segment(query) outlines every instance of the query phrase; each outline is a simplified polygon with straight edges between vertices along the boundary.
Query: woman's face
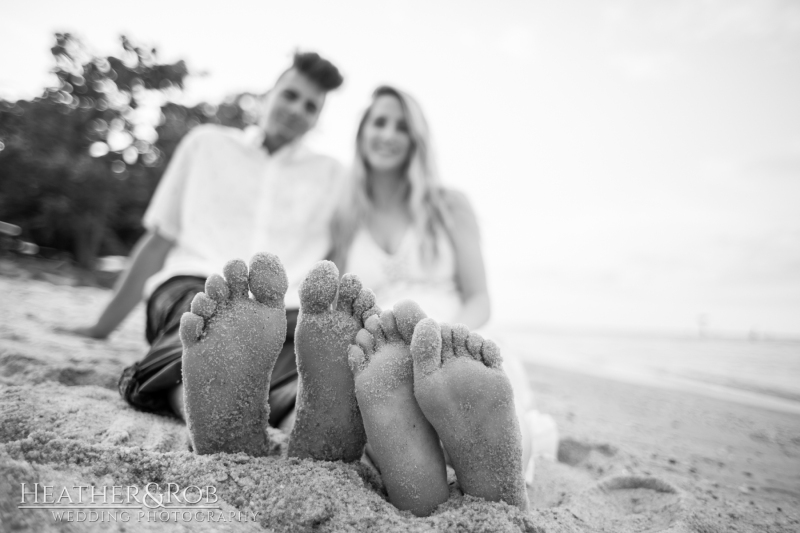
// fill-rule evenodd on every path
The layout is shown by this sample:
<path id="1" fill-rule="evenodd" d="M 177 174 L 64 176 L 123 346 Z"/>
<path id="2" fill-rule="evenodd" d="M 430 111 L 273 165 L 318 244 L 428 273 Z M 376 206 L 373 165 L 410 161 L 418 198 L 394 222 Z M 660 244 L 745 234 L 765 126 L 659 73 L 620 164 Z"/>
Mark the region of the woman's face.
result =
<path id="1" fill-rule="evenodd" d="M 381 95 L 372 104 L 362 132 L 361 148 L 370 169 L 374 171 L 395 171 L 401 169 L 405 164 L 409 157 L 411 149 L 411 140 L 404 112 L 398 99 L 390 95 Z"/>

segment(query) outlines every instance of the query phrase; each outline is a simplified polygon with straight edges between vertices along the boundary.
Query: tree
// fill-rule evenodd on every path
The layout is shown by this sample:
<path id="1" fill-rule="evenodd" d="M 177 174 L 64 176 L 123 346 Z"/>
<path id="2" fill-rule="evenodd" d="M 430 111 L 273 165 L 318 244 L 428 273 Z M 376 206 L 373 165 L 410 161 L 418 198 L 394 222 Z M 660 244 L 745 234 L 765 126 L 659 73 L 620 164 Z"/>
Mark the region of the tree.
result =
<path id="1" fill-rule="evenodd" d="M 42 96 L 29 101 L 6 102 L 0 99 L 0 219 L 23 227 L 23 237 L 58 253 L 67 253 L 82 266 L 91 267 L 98 254 L 126 254 L 142 234 L 141 219 L 166 165 L 180 140 L 192 128 L 204 122 L 240 128 L 257 122 L 257 95 L 238 94 L 217 105 L 204 102 L 189 108 L 169 100 L 182 89 L 188 70 L 183 60 L 173 64 L 159 64 L 156 50 L 135 45 L 123 35 L 121 56 L 93 57 L 81 42 L 69 33 L 58 33 L 52 50 L 58 86 L 44 90 Z M 153 99 L 160 105 L 160 112 L 153 109 Z"/>
<path id="2" fill-rule="evenodd" d="M 146 204 L 160 175 L 148 171 L 163 164 L 163 155 L 156 145 L 157 131 L 143 121 L 138 109 L 149 92 L 181 89 L 188 73 L 185 63 L 159 64 L 155 50 L 135 46 L 123 35 L 121 57 L 92 57 L 81 42 L 68 33 L 58 34 L 52 50 L 58 86 L 46 89 L 41 96 L 31 101 L 0 102 L 0 141 L 4 145 L 0 155 L 0 219 L 23 226 L 28 237 L 45 246 L 71 251 L 80 266 L 91 267 L 101 244 L 120 240 L 110 229 L 119 215 L 141 217 L 141 206 Z"/>

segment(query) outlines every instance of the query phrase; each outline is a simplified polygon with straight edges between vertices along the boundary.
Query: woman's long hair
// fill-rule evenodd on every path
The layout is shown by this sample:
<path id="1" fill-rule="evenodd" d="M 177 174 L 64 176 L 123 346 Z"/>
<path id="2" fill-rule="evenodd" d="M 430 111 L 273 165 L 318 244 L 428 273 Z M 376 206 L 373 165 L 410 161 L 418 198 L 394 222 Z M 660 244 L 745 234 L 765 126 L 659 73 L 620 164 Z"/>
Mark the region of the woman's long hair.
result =
<path id="1" fill-rule="evenodd" d="M 374 208 L 371 193 L 369 168 L 362 147 L 362 136 L 374 102 L 381 96 L 393 96 L 399 101 L 403 110 L 411 142 L 409 157 L 405 165 L 404 179 L 408 180 L 410 186 L 406 200 L 412 222 L 412 230 L 417 233 L 421 247 L 421 255 L 424 261 L 432 261 L 437 255 L 437 235 L 446 225 L 449 218 L 444 208 L 443 194 L 431 144 L 429 129 L 419 104 L 407 93 L 390 86 L 380 86 L 372 94 L 372 103 L 361 118 L 356 135 L 356 154 L 348 180 L 343 189 L 331 226 L 333 248 L 331 257 L 343 272 L 345 268 L 346 258 L 356 232 L 365 221 L 368 213 Z"/>

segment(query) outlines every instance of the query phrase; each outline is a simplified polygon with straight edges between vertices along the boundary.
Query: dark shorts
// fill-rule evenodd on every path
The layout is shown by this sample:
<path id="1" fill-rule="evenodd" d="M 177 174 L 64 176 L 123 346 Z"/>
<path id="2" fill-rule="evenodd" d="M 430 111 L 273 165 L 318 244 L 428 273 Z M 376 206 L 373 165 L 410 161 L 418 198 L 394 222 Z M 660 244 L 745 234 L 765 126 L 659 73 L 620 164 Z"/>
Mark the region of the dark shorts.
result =
<path id="1" fill-rule="evenodd" d="M 179 276 L 171 278 L 156 289 L 147 303 L 146 336 L 151 348 L 143 359 L 124 370 L 118 384 L 120 394 L 131 405 L 144 411 L 161 412 L 170 410 L 168 398 L 171 390 L 182 382 L 182 346 L 179 334 L 180 317 L 190 310 L 191 302 L 196 294 L 204 291 L 205 279 L 192 276 Z M 290 413 L 295 406 L 297 387 L 297 370 L 294 349 L 294 334 L 298 311 L 287 309 L 287 336 L 273 370 L 268 401 L 270 408 L 269 424 L 274 427 Z"/>

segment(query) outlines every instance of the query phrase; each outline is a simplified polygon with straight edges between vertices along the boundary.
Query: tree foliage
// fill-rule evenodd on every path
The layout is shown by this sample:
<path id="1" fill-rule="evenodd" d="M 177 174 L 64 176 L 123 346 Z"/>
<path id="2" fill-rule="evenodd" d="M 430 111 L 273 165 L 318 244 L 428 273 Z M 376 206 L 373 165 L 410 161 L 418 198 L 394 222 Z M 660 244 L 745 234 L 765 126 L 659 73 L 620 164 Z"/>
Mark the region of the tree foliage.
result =
<path id="1" fill-rule="evenodd" d="M 44 90 L 41 96 L 28 101 L 8 102 L 0 99 L 0 220 L 22 226 L 25 238 L 52 252 L 66 254 L 82 266 L 91 267 L 98 254 L 126 254 L 142 232 L 141 217 L 176 145 L 187 131 L 198 124 L 212 122 L 240 128 L 255 121 L 255 100 L 252 95 L 240 95 L 218 105 L 202 104 L 189 108 L 169 101 L 183 89 L 188 70 L 183 60 L 172 64 L 160 63 L 155 49 L 137 46 L 123 35 L 120 56 L 94 57 L 76 37 L 60 32 L 52 49 L 58 85 Z M 153 108 L 153 99 L 164 105 Z"/>

